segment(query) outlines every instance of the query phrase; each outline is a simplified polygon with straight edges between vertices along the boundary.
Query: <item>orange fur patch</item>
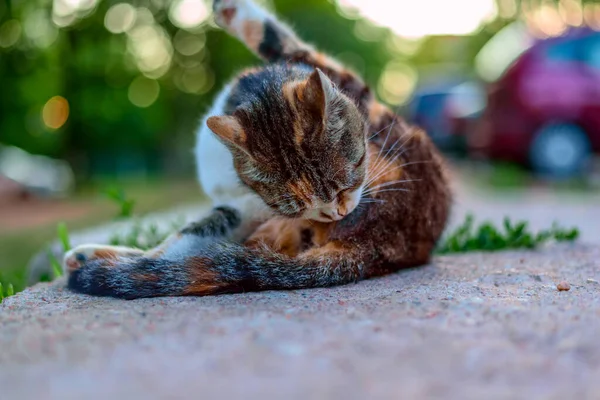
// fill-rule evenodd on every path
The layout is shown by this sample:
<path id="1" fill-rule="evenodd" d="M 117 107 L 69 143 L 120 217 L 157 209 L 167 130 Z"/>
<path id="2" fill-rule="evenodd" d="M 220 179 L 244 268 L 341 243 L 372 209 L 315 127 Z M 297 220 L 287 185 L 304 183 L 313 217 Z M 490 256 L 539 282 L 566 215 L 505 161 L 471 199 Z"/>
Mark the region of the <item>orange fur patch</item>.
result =
<path id="1" fill-rule="evenodd" d="M 311 229 L 313 233 L 312 241 L 315 246 L 322 246 L 326 245 L 329 241 L 330 234 L 334 227 L 336 223 L 324 223 L 314 221 L 311 226 Z"/>
<path id="2" fill-rule="evenodd" d="M 338 256 L 348 251 L 348 250 L 341 242 L 337 241 L 333 241 L 327 243 L 323 246 L 307 250 L 300 255 L 300 257 L 313 259 L 316 258 L 325 258 L 333 256 Z"/>
<path id="3" fill-rule="evenodd" d="M 183 295 L 205 295 L 212 294 L 218 291 L 225 284 L 221 284 L 216 281 L 217 275 L 216 273 L 208 268 L 210 264 L 210 260 L 200 257 L 194 257 L 186 261 L 186 266 L 190 272 L 190 278 L 191 282 L 189 284 L 183 291 Z"/>
<path id="4" fill-rule="evenodd" d="M 260 226 L 250 237 L 244 245 L 255 248 L 265 245 L 274 251 L 294 258 L 300 251 L 302 244 L 302 237 L 301 233 L 307 223 L 301 220 L 295 220 L 279 218 L 273 218 Z"/>
<path id="5" fill-rule="evenodd" d="M 288 185 L 289 191 L 293 193 L 297 197 L 306 203 L 306 205 L 310 207 L 312 204 L 312 200 L 308 193 L 312 193 L 312 187 L 306 176 L 302 174 L 301 179 L 295 182 L 292 182 Z"/>
<path id="6" fill-rule="evenodd" d="M 391 111 L 384 105 L 374 100 L 370 105 L 369 110 L 369 121 L 374 125 L 378 125 L 381 121 L 384 116 L 391 114 Z"/>
<path id="7" fill-rule="evenodd" d="M 292 109 L 296 116 L 293 120 L 294 138 L 297 146 L 301 145 L 304 138 L 304 131 L 302 128 L 301 119 L 298 112 L 296 101 L 296 95 L 299 99 L 303 92 L 299 88 L 306 85 L 305 84 L 296 82 L 288 82 L 283 85 L 282 91 L 284 97 Z"/>
<path id="8" fill-rule="evenodd" d="M 247 46 L 252 49 L 257 50 L 263 40 L 264 35 L 263 28 L 263 24 L 259 22 L 253 21 L 245 21 L 243 27 L 243 39 Z"/>
<path id="9" fill-rule="evenodd" d="M 105 259 L 115 259 L 119 256 L 119 252 L 113 249 L 107 249 L 98 249 L 94 251 L 94 255 L 93 256 L 94 258 Z"/>

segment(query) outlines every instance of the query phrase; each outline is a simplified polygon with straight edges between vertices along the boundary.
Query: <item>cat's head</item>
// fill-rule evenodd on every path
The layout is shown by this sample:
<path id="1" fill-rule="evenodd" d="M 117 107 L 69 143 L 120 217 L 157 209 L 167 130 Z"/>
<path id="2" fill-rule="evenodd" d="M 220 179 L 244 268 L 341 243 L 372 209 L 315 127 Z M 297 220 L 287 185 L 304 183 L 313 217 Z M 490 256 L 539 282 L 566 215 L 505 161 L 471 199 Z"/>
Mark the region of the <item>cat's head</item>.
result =
<path id="1" fill-rule="evenodd" d="M 364 187 L 367 164 L 366 141 L 366 121 L 353 102 L 339 91 L 323 72 L 318 69 L 309 74 L 305 74 L 299 79 L 288 79 L 267 90 L 254 93 L 249 100 L 236 108 L 232 115 L 210 117 L 206 124 L 229 148 L 233 154 L 235 168 L 242 182 L 254 190 L 274 212 L 290 217 L 297 217 L 324 222 L 339 220 L 354 210 L 360 201 Z"/>

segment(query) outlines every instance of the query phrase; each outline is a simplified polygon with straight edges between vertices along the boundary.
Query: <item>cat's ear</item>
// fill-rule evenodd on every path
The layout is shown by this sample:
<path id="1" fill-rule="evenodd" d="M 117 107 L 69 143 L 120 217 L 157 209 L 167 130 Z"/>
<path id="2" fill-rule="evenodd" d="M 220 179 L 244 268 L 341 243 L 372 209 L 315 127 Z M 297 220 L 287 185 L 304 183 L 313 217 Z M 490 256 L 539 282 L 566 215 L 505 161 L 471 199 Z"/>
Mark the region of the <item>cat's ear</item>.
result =
<path id="1" fill-rule="evenodd" d="M 244 130 L 236 118 L 232 116 L 212 116 L 207 119 L 206 123 L 209 129 L 217 135 L 222 140 L 247 153 L 247 138 Z"/>
<path id="2" fill-rule="evenodd" d="M 334 85 L 328 77 L 318 68 L 309 76 L 309 78 L 299 86 L 297 92 L 298 98 L 303 105 L 312 112 L 316 113 L 321 117 L 325 117 L 330 103 L 332 102 L 336 95 Z"/>

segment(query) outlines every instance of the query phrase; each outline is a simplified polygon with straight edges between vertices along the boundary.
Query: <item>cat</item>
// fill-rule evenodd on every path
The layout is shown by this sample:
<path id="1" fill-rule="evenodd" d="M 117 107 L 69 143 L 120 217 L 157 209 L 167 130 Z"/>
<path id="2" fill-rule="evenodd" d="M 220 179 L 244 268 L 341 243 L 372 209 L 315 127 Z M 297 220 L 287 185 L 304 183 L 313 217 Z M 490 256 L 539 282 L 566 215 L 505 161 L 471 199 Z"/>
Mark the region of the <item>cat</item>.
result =
<path id="1" fill-rule="evenodd" d="M 451 204 L 451 195 L 442 158 L 425 132 L 409 124 L 379 102 L 361 78 L 334 60 L 300 40 L 293 31 L 264 9 L 249 0 L 215 0 L 213 7 L 217 24 L 242 41 L 268 64 L 263 67 L 244 71 L 222 90 L 199 128 L 196 153 L 200 184 L 215 206 L 207 216 L 184 227 L 156 248 L 146 252 L 137 249 L 99 245 L 80 246 L 66 253 L 63 264 L 68 276 L 68 287 L 81 293 L 130 299 L 157 296 L 204 295 L 259 290 L 323 287 L 350 283 L 427 263 L 446 224 Z"/>

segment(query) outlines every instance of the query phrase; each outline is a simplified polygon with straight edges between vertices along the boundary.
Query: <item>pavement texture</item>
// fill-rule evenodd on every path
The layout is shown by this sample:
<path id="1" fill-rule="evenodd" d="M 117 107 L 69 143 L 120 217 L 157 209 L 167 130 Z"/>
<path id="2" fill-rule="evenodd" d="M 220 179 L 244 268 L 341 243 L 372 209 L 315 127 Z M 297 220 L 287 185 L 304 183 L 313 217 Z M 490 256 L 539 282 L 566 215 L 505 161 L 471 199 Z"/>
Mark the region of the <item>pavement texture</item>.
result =
<path id="1" fill-rule="evenodd" d="M 431 265 L 352 285 L 323 289 L 252 293 L 196 298 L 169 298 L 128 301 L 82 296 L 67 291 L 62 281 L 36 285 L 0 304 L 0 397 L 10 399 L 187 399 L 237 398 L 260 399 L 397 399 L 420 398 L 492 399 L 526 398 L 531 399 L 600 399 L 600 248 L 596 245 L 556 245 L 541 250 L 437 257 Z M 569 291 L 558 291 L 557 284 L 564 281 L 570 285 Z"/>

